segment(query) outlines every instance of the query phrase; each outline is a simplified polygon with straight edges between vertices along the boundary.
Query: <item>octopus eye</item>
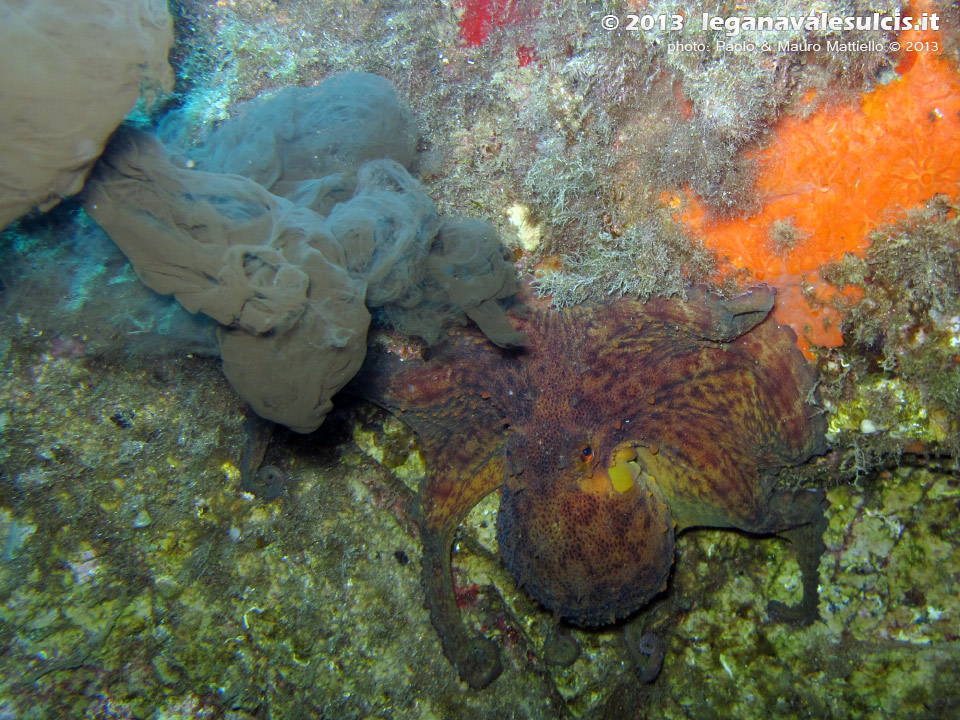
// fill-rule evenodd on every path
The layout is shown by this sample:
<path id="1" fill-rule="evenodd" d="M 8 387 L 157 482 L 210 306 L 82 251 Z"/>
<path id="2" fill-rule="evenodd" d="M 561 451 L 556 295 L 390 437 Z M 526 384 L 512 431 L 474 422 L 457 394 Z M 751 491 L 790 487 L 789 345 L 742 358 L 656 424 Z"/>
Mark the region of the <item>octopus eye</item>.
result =
<path id="1" fill-rule="evenodd" d="M 594 458 L 594 451 L 590 445 L 586 445 L 581 448 L 580 454 L 582 459 L 588 464 L 592 462 Z"/>

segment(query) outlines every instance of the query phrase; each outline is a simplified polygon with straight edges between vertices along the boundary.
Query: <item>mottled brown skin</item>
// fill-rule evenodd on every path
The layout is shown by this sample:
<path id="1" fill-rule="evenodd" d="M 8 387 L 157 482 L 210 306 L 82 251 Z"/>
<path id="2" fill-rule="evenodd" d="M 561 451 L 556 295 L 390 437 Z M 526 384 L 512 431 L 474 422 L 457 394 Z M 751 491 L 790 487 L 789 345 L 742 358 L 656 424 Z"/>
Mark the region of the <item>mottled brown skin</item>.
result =
<path id="1" fill-rule="evenodd" d="M 794 344 L 795 336 L 768 318 L 774 291 L 762 288 L 727 302 L 697 290 L 687 300 L 619 301 L 607 306 L 563 311 L 527 308 L 513 314 L 514 323 L 528 338 L 525 348 L 506 350 L 493 347 L 478 334 L 460 330 L 424 360 L 404 363 L 374 351 L 353 389 L 395 413 L 419 434 L 430 471 L 420 493 L 420 524 L 424 548 L 423 579 L 427 604 L 447 655 L 467 683 L 476 688 L 487 686 L 500 672 L 499 654 L 491 641 L 468 633 L 454 600 L 449 556 L 456 528 L 473 505 L 496 488 L 503 488 L 497 531 L 502 559 L 529 595 L 563 619 L 586 627 L 607 624 L 633 613 L 665 587 L 673 560 L 674 533 L 692 526 L 732 527 L 755 533 L 772 533 L 813 523 L 822 512 L 818 498 L 771 493 L 766 474 L 823 452 L 824 419 L 809 402 L 815 379 Z M 636 484 L 621 493 L 614 488 L 607 473 L 616 451 L 635 453 Z"/>

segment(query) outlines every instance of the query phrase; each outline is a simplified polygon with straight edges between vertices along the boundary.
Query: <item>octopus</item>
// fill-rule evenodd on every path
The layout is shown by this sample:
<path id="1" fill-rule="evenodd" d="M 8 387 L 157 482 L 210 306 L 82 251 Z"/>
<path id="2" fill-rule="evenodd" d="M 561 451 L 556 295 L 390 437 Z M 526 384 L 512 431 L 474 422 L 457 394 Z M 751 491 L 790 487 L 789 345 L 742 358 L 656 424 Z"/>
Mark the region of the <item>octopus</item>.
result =
<path id="1" fill-rule="evenodd" d="M 459 329 L 421 359 L 405 360 L 373 348 L 351 390 L 395 414 L 418 435 L 429 471 L 419 490 L 417 518 L 423 544 L 422 581 L 427 607 L 446 656 L 471 688 L 487 687 L 503 668 L 495 643 L 469 631 L 458 609 L 451 572 L 451 554 L 457 528 L 474 505 L 493 491 L 501 490 L 497 535 L 501 559 L 523 590 L 560 620 L 581 627 L 600 627 L 630 616 L 667 588 L 677 534 L 693 527 L 734 528 L 757 534 L 776 534 L 807 528 L 815 539 L 806 545 L 822 549 L 823 493 L 775 490 L 776 472 L 824 452 L 825 419 L 815 405 L 815 377 L 796 346 L 793 330 L 779 327 L 770 316 L 775 291 L 762 287 L 728 300 L 694 289 L 686 299 L 621 300 L 605 305 L 560 311 L 523 305 L 510 311 L 515 328 L 527 337 L 522 347 L 497 348 L 476 331 Z M 771 603 L 770 612 L 781 619 L 809 621 L 816 609 L 816 558 L 804 565 L 803 599 L 796 608 Z"/>

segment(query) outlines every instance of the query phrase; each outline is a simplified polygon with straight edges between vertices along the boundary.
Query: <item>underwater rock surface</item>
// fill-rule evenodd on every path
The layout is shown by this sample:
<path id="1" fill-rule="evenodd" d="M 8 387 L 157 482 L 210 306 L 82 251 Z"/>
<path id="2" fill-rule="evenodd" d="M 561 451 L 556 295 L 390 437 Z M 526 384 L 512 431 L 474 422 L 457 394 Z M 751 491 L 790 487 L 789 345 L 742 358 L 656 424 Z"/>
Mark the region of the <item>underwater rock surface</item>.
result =
<path id="1" fill-rule="evenodd" d="M 395 418 L 360 408 L 332 416 L 325 427 L 331 441 L 276 444 L 269 459 L 295 480 L 287 496 L 266 502 L 242 493 L 236 462 L 245 419 L 216 366 L 208 360 L 161 360 L 144 369 L 49 352 L 50 341 L 3 317 L 0 358 L 11 379 L 0 386 L 3 481 L 0 485 L 0 623 L 0 707 L 19 719 L 47 718 L 52 711 L 136 717 L 255 717 L 268 705 L 271 718 L 294 720 L 306 709 L 347 718 L 390 717 L 414 720 L 465 715 L 480 718 L 616 718 L 629 708 L 680 720 L 709 707 L 745 718 L 848 718 L 850 710 L 875 718 L 948 716 L 960 706 L 951 671 L 960 660 L 956 632 L 960 619 L 960 535 L 955 522 L 960 496 L 956 475 L 934 465 L 901 468 L 880 478 L 875 489 L 842 487 L 829 492 L 827 553 L 820 565 L 822 622 L 800 629 L 769 622 L 766 601 L 798 602 L 800 575 L 789 543 L 713 529 L 680 534 L 670 593 L 634 621 L 662 637 L 664 666 L 654 685 L 641 685 L 629 651 L 616 630 L 569 631 L 583 651 L 569 668 L 546 665 L 537 652 L 555 631 L 552 615 L 537 607 L 496 559 L 497 498 L 491 496 L 466 517 L 453 557 L 458 606 L 472 627 L 490 629 L 502 654 L 504 671 L 493 691 L 467 692 L 443 653 L 423 604 L 418 565 L 422 550 L 413 522 L 411 486 L 423 478 L 423 464 L 412 435 Z"/>
<path id="2" fill-rule="evenodd" d="M 476 504 L 455 534 L 451 561 L 456 606 L 471 633 L 491 638 L 504 671 L 489 690 L 470 691 L 447 660 L 424 606 L 419 567 L 423 551 L 411 499 L 425 472 L 417 438 L 393 415 L 343 401 L 309 440 L 280 430 L 265 460 L 287 478 L 273 498 L 245 494 L 238 468 L 245 409 L 217 368 L 214 322 L 148 290 L 74 201 L 60 204 L 47 227 L 29 219 L 5 231 L 0 244 L 0 529 L 0 715 L 33 720 L 54 717 L 301 719 L 305 714 L 354 720 L 701 718 L 927 720 L 959 716 L 960 555 L 958 468 L 960 401 L 960 238 L 955 184 L 920 210 L 863 238 L 844 231 L 857 217 L 834 217 L 815 201 L 809 208 L 829 232 L 809 236 L 788 211 L 757 228 L 778 268 L 839 236 L 869 250 L 820 279 L 854 291 L 840 307 L 843 347 L 817 351 L 815 370 L 829 425 L 830 453 L 820 461 L 782 472 L 779 488 L 823 488 L 829 493 L 818 622 L 802 629 L 770 622 L 768 603 L 797 604 L 803 581 L 793 543 L 707 529 L 677 535 L 669 591 L 619 626 L 596 630 L 560 627 L 581 652 L 558 659 L 547 651 L 559 628 L 506 571 L 498 555 L 496 493 Z M 207 129 L 238 113 L 238 103 L 290 85 L 310 88 L 340 71 L 362 69 L 385 75 L 411 103 L 421 128 L 416 174 L 440 215 L 477 215 L 493 220 L 521 273 L 536 273 L 553 299 L 666 296 L 711 277 L 719 261 L 683 224 L 687 187 L 736 223 L 752 216 L 765 199 L 757 157 L 796 157 L 823 144 L 782 132 L 797 120 L 848 137 L 844 119 L 867 103 L 899 120 L 876 134 L 875 171 L 896 188 L 885 223 L 939 185 L 960 145 L 937 145 L 944 130 L 957 127 L 956 94 L 916 115 L 910 89 L 933 80 L 932 66 L 958 77 L 960 11 L 951 1 L 820 3 L 828 16 L 937 12 L 942 27 L 936 53 L 891 52 L 892 32 L 790 32 L 775 39 L 822 48 L 712 51 L 724 31 L 605 31 L 580 0 L 401 4 L 376 0 L 181 0 L 174 4 L 176 95 L 186 125 Z M 818 167 L 836 170 L 825 193 L 799 162 L 799 182 L 774 193 L 802 206 L 801 190 L 827 200 L 845 187 L 856 204 L 866 197 L 849 142 L 818 155 Z M 180 168 L 207 161 L 173 124 L 160 135 Z M 717 6 L 652 0 L 643 12 L 694 18 Z M 810 14 L 810 3 L 784 0 L 745 10 L 793 17 Z M 658 636 L 664 663 L 653 685 L 640 682 L 655 669 L 638 642 Z M 386 344 L 404 358 L 418 357 L 423 345 L 393 333 Z M 901 173 L 882 172 L 889 152 L 912 163 Z M 777 305 L 797 320 L 796 303 L 781 292 Z M 481 22 L 486 28 L 468 44 L 464 25 Z M 810 300 L 807 275 L 792 300 Z"/>

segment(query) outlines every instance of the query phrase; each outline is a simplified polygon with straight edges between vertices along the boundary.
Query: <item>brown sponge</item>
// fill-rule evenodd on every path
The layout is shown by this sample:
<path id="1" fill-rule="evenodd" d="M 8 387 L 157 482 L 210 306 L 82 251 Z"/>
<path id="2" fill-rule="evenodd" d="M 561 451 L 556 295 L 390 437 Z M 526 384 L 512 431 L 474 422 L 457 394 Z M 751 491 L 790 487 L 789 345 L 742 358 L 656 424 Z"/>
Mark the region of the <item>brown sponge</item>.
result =
<path id="1" fill-rule="evenodd" d="M 173 88 L 173 75 L 166 58 L 173 41 L 172 21 L 164 0 L 72 0 L 66 4 L 58 0 L 0 3 L 0 158 L 0 229 L 31 209 L 48 210 L 64 197 L 78 192 L 112 132 L 136 105 L 143 85 L 165 93 Z"/>

